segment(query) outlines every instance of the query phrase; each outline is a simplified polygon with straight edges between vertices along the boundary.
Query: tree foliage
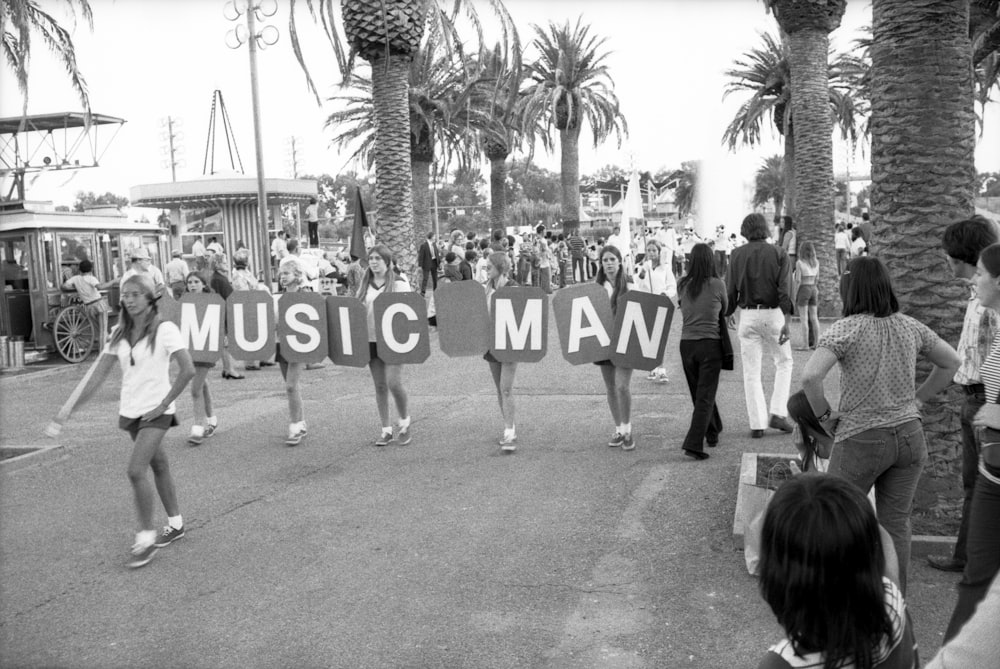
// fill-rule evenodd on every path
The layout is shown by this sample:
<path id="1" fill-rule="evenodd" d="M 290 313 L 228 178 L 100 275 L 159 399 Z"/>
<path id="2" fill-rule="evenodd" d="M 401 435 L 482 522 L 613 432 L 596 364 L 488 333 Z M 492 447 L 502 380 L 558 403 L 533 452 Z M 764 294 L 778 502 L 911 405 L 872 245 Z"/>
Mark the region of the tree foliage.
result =
<path id="1" fill-rule="evenodd" d="M 86 192 L 78 191 L 76 197 L 73 207 L 73 211 L 82 212 L 92 207 L 107 205 L 113 205 L 120 208 L 129 206 L 130 203 L 127 197 L 117 195 L 110 192 L 106 192 L 102 195 L 98 195 L 91 191 Z"/>

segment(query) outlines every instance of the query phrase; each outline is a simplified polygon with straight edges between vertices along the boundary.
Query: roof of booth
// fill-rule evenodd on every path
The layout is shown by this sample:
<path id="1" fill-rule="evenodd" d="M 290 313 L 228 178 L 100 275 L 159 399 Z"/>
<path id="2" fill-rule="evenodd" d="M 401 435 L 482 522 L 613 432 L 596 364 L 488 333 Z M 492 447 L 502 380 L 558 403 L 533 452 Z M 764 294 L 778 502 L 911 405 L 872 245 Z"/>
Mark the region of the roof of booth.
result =
<path id="1" fill-rule="evenodd" d="M 44 229 L 53 231 L 64 230 L 120 230 L 154 232 L 163 232 L 155 222 L 129 221 L 125 213 L 97 213 L 66 211 L 55 211 L 47 207 L 40 207 L 35 203 L 19 203 L 0 209 L 0 232 Z"/>
<path id="2" fill-rule="evenodd" d="M 130 188 L 130 201 L 133 206 L 168 208 L 183 207 L 216 206 L 224 204 L 257 204 L 257 177 L 237 174 L 207 176 L 188 181 L 138 185 Z M 264 178 L 268 204 L 280 204 L 304 201 L 317 195 L 317 181 L 310 179 Z"/>

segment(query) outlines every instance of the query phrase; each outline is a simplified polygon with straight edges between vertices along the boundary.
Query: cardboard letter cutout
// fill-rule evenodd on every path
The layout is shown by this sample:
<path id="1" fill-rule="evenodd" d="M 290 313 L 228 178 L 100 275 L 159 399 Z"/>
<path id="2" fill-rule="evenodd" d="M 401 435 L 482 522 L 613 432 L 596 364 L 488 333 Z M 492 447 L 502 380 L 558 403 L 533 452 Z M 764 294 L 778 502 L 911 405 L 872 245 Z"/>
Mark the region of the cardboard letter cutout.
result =
<path id="1" fill-rule="evenodd" d="M 313 363 L 322 361 L 326 356 L 329 348 L 325 296 L 312 292 L 294 292 L 283 294 L 278 301 L 278 337 L 281 355 L 289 362 Z"/>
<path id="2" fill-rule="evenodd" d="M 548 297 L 540 287 L 503 287 L 492 295 L 491 322 L 492 339 L 490 351 L 499 362 L 538 362 L 544 357 L 547 349 L 549 308 Z"/>
<path id="3" fill-rule="evenodd" d="M 274 303 L 271 295 L 261 291 L 233 291 L 227 301 L 227 316 L 228 348 L 234 359 L 242 361 L 253 361 L 266 360 L 273 356 L 275 348 L 275 340 L 276 320 L 273 307 Z"/>
<path id="4" fill-rule="evenodd" d="M 327 296 L 326 301 L 327 321 L 329 337 L 329 346 L 328 355 L 334 364 L 355 367 L 365 367 L 370 359 L 369 353 L 366 308 L 358 298 L 343 296 Z"/>
<path id="5" fill-rule="evenodd" d="M 673 302 L 664 295 L 656 295 L 639 291 L 629 291 L 619 302 L 615 322 L 612 352 L 610 358 L 615 366 L 649 371 L 658 366 L 666 346 L 674 310 Z"/>
<path id="6" fill-rule="evenodd" d="M 183 293 L 179 305 L 181 338 L 191 354 L 192 360 L 196 362 L 213 363 L 217 362 L 222 354 L 224 330 L 224 317 L 226 304 L 222 297 L 213 293 Z"/>
<path id="7" fill-rule="evenodd" d="M 418 364 L 423 362 L 430 356 L 429 335 L 425 300 L 418 292 L 393 292 L 380 294 L 374 301 L 374 315 L 378 355 L 386 364 Z"/>
<path id="8" fill-rule="evenodd" d="M 614 322 L 610 300 L 604 287 L 594 283 L 586 283 L 562 289 L 553 298 L 553 308 L 563 357 L 569 363 L 575 365 L 585 364 L 610 359 L 612 336 Z"/>
<path id="9" fill-rule="evenodd" d="M 490 345 L 490 318 L 483 286 L 475 281 L 459 281 L 441 285 L 434 293 L 440 349 L 449 357 L 470 356 L 480 356 L 488 350 Z"/>

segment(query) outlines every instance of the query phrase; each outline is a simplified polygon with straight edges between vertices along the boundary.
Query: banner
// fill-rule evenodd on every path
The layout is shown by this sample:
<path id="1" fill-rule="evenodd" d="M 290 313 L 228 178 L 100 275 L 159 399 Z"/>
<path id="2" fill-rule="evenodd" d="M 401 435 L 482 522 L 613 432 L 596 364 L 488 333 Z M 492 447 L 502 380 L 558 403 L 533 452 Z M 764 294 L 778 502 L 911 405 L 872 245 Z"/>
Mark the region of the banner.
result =
<path id="1" fill-rule="evenodd" d="M 326 314 L 329 337 L 328 356 L 334 364 L 353 367 L 365 367 L 370 359 L 368 342 L 367 309 L 358 298 L 342 296 L 327 296 L 326 301 Z"/>
<path id="2" fill-rule="evenodd" d="M 549 310 L 548 295 L 539 287 L 504 287 L 492 294 L 491 317 L 492 340 L 490 346 L 490 351 L 499 362 L 538 362 L 546 355 L 547 347 Z"/>
<path id="3" fill-rule="evenodd" d="M 221 358 L 225 328 L 226 301 L 218 294 L 210 293 L 184 293 L 179 302 L 179 326 L 182 340 L 190 352 L 193 362 L 215 363 Z"/>
<path id="4" fill-rule="evenodd" d="M 439 345 L 443 353 L 450 357 L 471 356 L 481 356 L 489 350 L 491 338 L 491 321 L 485 297 L 485 288 L 476 281 L 459 281 L 440 285 L 433 296 L 436 311 Z"/>
<path id="5" fill-rule="evenodd" d="M 423 362 L 430 356 L 429 335 L 425 302 L 423 296 L 415 292 L 393 292 L 380 294 L 373 303 L 378 357 L 388 364 L 418 364 Z"/>
<path id="6" fill-rule="evenodd" d="M 245 291 L 241 290 L 232 292 L 227 302 L 226 319 L 228 338 L 228 350 L 235 360 L 252 361 L 268 360 L 274 355 L 276 326 L 275 301 L 269 293 L 257 290 Z"/>
<path id="7" fill-rule="evenodd" d="M 632 290 L 619 300 L 614 323 L 613 346 L 610 357 L 611 363 L 618 367 L 648 371 L 657 367 L 662 359 L 672 321 L 674 306 L 671 300 L 665 296 Z"/>
<path id="8" fill-rule="evenodd" d="M 585 283 L 576 285 L 559 290 L 553 298 L 553 309 L 563 357 L 569 364 L 578 365 L 611 359 L 611 347 L 614 324 L 610 300 L 604 287 L 595 283 Z"/>
<path id="9" fill-rule="evenodd" d="M 282 357 L 289 362 L 312 363 L 320 362 L 326 358 L 329 349 L 326 308 L 326 298 L 318 293 L 310 292 L 293 292 L 282 295 L 278 301 L 278 314 L 277 335 Z"/>

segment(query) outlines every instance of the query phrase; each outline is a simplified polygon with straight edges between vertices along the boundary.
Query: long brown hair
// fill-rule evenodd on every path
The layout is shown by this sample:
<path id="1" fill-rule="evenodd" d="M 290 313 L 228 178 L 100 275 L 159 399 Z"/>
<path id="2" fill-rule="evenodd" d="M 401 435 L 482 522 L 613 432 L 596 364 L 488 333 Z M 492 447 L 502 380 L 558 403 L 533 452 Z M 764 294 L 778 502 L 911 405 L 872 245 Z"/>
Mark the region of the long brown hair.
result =
<path id="1" fill-rule="evenodd" d="M 612 245 L 605 245 L 600 254 L 598 262 L 599 268 L 595 280 L 595 282 L 602 286 L 609 281 L 603 266 L 603 255 L 610 253 L 618 259 L 619 263 L 619 269 L 614 282 L 614 286 L 611 297 L 611 305 L 613 314 L 617 312 L 617 303 L 619 298 L 629 290 L 625 267 L 620 250 L 616 247 Z"/>
<path id="2" fill-rule="evenodd" d="M 122 293 L 130 285 L 134 285 L 142 292 L 149 302 L 151 313 L 136 341 L 141 341 L 144 337 L 148 337 L 148 345 L 151 352 L 154 348 L 156 336 L 159 325 L 163 322 L 158 310 L 158 303 L 160 296 L 156 294 L 155 286 L 151 278 L 143 274 L 137 274 L 128 278 L 122 286 Z M 132 334 L 135 327 L 135 322 L 122 301 L 120 308 L 119 323 L 112 332 L 109 339 L 109 347 L 115 347 L 123 339 L 127 339 L 127 335 Z"/>
<path id="3" fill-rule="evenodd" d="M 369 249 L 369 255 L 375 254 L 382 258 L 386 267 L 386 276 L 383 291 L 385 293 L 394 292 L 394 282 L 401 279 L 396 273 L 393 263 L 394 257 L 390 249 L 386 246 L 382 244 L 378 244 Z M 366 269 L 358 287 L 357 297 L 364 303 L 366 300 L 368 290 L 374 278 L 370 265 Z"/>

